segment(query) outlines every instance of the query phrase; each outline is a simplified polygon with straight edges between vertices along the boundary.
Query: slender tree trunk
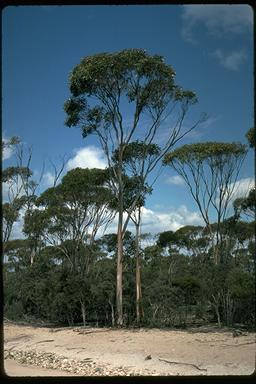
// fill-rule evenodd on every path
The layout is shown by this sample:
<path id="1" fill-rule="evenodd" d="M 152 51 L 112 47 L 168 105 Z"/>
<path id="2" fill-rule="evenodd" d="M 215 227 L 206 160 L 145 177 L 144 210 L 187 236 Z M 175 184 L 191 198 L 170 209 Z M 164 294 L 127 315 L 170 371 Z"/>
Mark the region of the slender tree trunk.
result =
<path id="1" fill-rule="evenodd" d="M 113 303 L 109 300 L 109 304 L 111 308 L 111 317 L 112 327 L 116 326 L 115 325 L 115 322 L 114 309 Z"/>
<path id="2" fill-rule="evenodd" d="M 81 309 L 83 324 L 84 328 L 86 325 L 86 314 L 85 305 L 83 301 L 81 301 Z"/>
<path id="3" fill-rule="evenodd" d="M 141 291 L 140 286 L 141 282 L 140 271 L 140 262 L 138 253 L 136 252 L 137 253 L 136 256 L 136 320 L 138 324 L 140 321 L 140 299 Z"/>
<path id="4" fill-rule="evenodd" d="M 140 227 L 141 209 L 139 206 L 138 215 L 138 220 L 136 224 L 135 223 L 136 229 L 135 249 L 136 261 L 136 320 L 139 325 L 140 322 L 142 313 L 141 302 L 142 295 L 141 286 L 141 278 L 140 257 L 140 246 L 139 241 L 140 243 Z"/>
<path id="5" fill-rule="evenodd" d="M 220 326 L 221 328 L 221 318 L 219 309 L 220 299 L 220 295 L 218 292 L 217 296 L 212 295 L 213 301 L 214 301 L 213 304 L 217 318 L 219 328 Z"/>
<path id="6" fill-rule="evenodd" d="M 221 327 L 221 322 L 219 309 L 216 305 L 216 310 L 218 325 L 220 329 Z"/>
<path id="7" fill-rule="evenodd" d="M 118 219 L 117 245 L 117 260 L 116 291 L 116 305 L 117 325 L 122 327 L 123 323 L 123 313 L 122 292 L 122 285 L 123 263 L 123 236 L 122 232 L 123 220 L 123 212 L 122 208 L 119 208 Z"/>
<path id="8" fill-rule="evenodd" d="M 216 238 L 216 244 L 214 243 L 215 241 L 214 236 L 214 232 L 213 234 L 212 228 L 210 223 L 207 223 L 206 227 L 210 236 L 211 244 L 212 242 L 213 256 L 214 264 L 217 265 L 219 264 L 219 248 L 218 250 L 219 238 L 218 231 L 217 229 Z"/>

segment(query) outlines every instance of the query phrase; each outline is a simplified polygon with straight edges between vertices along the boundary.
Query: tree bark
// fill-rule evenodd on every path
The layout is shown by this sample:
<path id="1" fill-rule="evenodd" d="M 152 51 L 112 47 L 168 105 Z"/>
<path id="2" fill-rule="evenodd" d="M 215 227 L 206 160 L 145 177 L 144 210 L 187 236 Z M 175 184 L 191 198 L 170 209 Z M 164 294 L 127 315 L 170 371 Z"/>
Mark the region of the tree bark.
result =
<path id="1" fill-rule="evenodd" d="M 116 305 L 117 325 L 122 327 L 123 323 L 123 314 L 122 293 L 122 285 L 123 263 L 123 236 L 122 232 L 123 216 L 123 210 L 119 208 L 118 219 L 117 245 L 117 260 L 116 291 Z"/>
<path id="2" fill-rule="evenodd" d="M 86 315 L 85 306 L 84 302 L 81 301 L 81 310 L 83 322 L 83 325 L 85 328 L 86 324 Z"/>
<path id="3" fill-rule="evenodd" d="M 115 325 L 115 320 L 114 311 L 114 307 L 111 301 L 109 299 L 109 304 L 111 308 L 111 317 L 112 327 L 116 326 Z"/>
<path id="4" fill-rule="evenodd" d="M 141 209 L 139 206 L 138 215 L 138 220 L 135 225 L 136 227 L 135 249 L 136 263 L 136 320 L 139 325 L 141 319 L 141 315 L 143 315 L 143 312 L 141 306 L 142 291 L 141 290 L 141 278 L 140 257 L 140 249 L 139 245 L 140 235 L 140 219 Z"/>
<path id="5" fill-rule="evenodd" d="M 212 297 L 214 302 L 213 304 L 217 318 L 219 328 L 220 326 L 221 328 L 221 318 L 219 309 L 220 295 L 218 292 L 217 296 L 212 295 Z"/>

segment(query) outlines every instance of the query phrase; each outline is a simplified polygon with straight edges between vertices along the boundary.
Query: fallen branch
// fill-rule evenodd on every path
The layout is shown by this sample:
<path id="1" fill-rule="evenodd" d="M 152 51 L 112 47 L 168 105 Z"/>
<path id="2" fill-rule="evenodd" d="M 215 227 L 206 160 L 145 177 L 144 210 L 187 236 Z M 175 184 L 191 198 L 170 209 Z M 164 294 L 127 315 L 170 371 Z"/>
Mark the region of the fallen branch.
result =
<path id="1" fill-rule="evenodd" d="M 73 350 L 77 349 L 82 350 L 87 348 L 83 347 L 68 347 L 65 349 L 69 350 Z"/>
<path id="2" fill-rule="evenodd" d="M 37 344 L 47 342 L 52 342 L 55 340 L 51 339 L 47 339 L 49 340 L 44 340 L 36 342 L 35 344 Z"/>
<path id="3" fill-rule="evenodd" d="M 64 330 L 61 328 L 53 329 L 55 328 L 51 329 L 50 328 L 49 332 L 58 332 Z"/>
<path id="4" fill-rule="evenodd" d="M 201 371 L 207 371 L 207 369 L 201 368 L 196 365 L 191 363 L 179 362 L 171 361 L 159 358 L 158 360 L 171 364 L 175 364 L 188 365 L 193 367 Z"/>
<path id="5" fill-rule="evenodd" d="M 195 339 L 196 342 L 204 343 L 205 344 L 209 344 L 209 342 L 215 343 L 219 342 L 223 342 L 227 341 L 227 339 L 213 340 L 205 340 Z"/>
<path id="6" fill-rule="evenodd" d="M 74 332 L 78 332 L 78 334 L 85 334 L 96 333 L 107 332 L 111 330 L 111 329 L 102 330 L 98 329 L 100 330 L 91 330 L 87 331 L 85 330 L 81 330 L 77 331 L 79 330 L 74 330 Z"/>
<path id="7" fill-rule="evenodd" d="M 250 341 L 252 342 L 248 342 L 236 344 L 225 344 L 221 346 L 223 347 L 233 347 L 238 346 L 251 344 L 255 344 L 255 341 Z"/>

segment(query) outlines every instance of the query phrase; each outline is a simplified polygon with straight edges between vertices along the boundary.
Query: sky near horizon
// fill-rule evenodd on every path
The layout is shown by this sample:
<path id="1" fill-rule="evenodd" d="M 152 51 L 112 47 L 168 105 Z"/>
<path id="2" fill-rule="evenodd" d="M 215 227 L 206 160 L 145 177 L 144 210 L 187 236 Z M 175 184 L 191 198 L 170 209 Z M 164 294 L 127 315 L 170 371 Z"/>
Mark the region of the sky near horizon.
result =
<path id="1" fill-rule="evenodd" d="M 2 135 L 5 140 L 13 136 L 19 136 L 26 145 L 33 147 L 32 167 L 35 177 L 39 175 L 45 162 L 41 191 L 51 186 L 54 173 L 49 161 L 58 164 L 64 155 L 69 159 L 64 172 L 76 167 L 105 168 L 106 162 L 102 150 L 93 137 L 84 140 L 78 128 L 69 128 L 64 125 L 65 116 L 63 105 L 69 95 L 68 76 L 74 67 L 85 57 L 101 52 L 112 52 L 132 48 L 143 48 L 150 54 L 159 54 L 176 70 L 176 82 L 184 88 L 192 90 L 197 94 L 198 102 L 191 110 L 186 124 L 192 124 L 203 113 L 208 114 L 208 120 L 199 126 L 179 142 L 178 146 L 189 143 L 209 141 L 239 142 L 246 143 L 245 133 L 254 125 L 253 106 L 253 12 L 249 5 L 216 5 L 150 5 L 18 6 L 7 6 L 2 13 Z M 202 223 L 198 210 L 181 179 L 169 167 L 165 167 L 154 187 L 153 193 L 147 198 L 144 210 L 142 231 L 155 233 L 167 230 L 175 230 L 184 225 L 198 225 Z M 247 192 L 253 181 L 253 150 L 249 151 L 240 173 L 237 195 Z M 9 151 L 4 153 L 3 167 L 13 164 L 13 155 Z M 17 236 L 20 229 L 19 222 L 16 227 Z"/>

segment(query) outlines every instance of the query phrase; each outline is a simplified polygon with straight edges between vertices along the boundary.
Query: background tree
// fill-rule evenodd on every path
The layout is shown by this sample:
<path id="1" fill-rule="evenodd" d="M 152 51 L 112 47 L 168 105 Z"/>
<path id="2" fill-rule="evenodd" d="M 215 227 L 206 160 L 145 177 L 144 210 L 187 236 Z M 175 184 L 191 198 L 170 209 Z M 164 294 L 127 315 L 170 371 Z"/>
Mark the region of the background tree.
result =
<path id="1" fill-rule="evenodd" d="M 226 218 L 227 209 L 232 197 L 239 172 L 246 153 L 246 146 L 239 143 L 228 143 L 207 142 L 203 143 L 185 145 L 167 154 L 164 159 L 164 164 L 169 165 L 183 178 L 189 188 L 189 190 L 199 209 L 213 242 L 214 256 L 215 263 L 217 264 L 221 261 L 219 248 L 221 245 L 221 222 Z M 217 228 L 214 237 L 211 224 L 211 215 L 215 214 Z"/>
<path id="2" fill-rule="evenodd" d="M 55 246 L 60 246 L 61 250 L 69 260 L 73 269 L 75 269 L 76 259 L 76 253 L 81 245 L 88 242 L 91 246 L 99 229 L 110 222 L 113 218 L 113 212 L 109 209 L 111 201 L 112 195 L 108 188 L 104 187 L 106 177 L 106 173 L 102 170 L 94 169 L 85 169 L 77 168 L 68 172 L 63 178 L 60 184 L 43 192 L 36 202 L 40 209 L 29 212 L 25 219 L 25 233 L 28 235 L 37 235 L 37 231 L 43 231 L 45 241 Z M 72 250 L 70 255 L 70 248 Z"/>
<path id="3" fill-rule="evenodd" d="M 41 208 L 26 212 L 24 231 L 30 240 L 36 242 L 42 241 L 59 249 L 64 258 L 68 259 L 70 274 L 77 280 L 76 276 L 80 276 L 80 287 L 86 283 L 83 281 L 87 279 L 94 255 L 94 240 L 98 230 L 110 223 L 114 216 L 114 214 L 110 207 L 112 195 L 109 189 L 104 186 L 106 178 L 106 174 L 105 170 L 76 168 L 70 171 L 62 178 L 62 182 L 58 185 L 43 192 L 35 203 Z M 83 316 L 83 321 L 85 324 L 86 300 L 86 287 L 84 291 L 80 296 L 81 309 Z"/>
<path id="4" fill-rule="evenodd" d="M 183 123 L 190 105 L 196 103 L 196 95 L 190 91 L 185 91 L 174 83 L 175 73 L 171 66 L 165 64 L 161 56 L 150 56 L 145 51 L 138 49 L 130 49 L 115 53 L 103 53 L 84 58 L 73 70 L 70 77 L 70 89 L 72 96 L 65 104 L 64 108 L 67 114 L 66 125 L 71 126 L 81 126 L 83 137 L 94 134 L 98 137 L 107 158 L 113 187 L 118 198 L 117 259 L 117 290 L 116 294 L 117 306 L 117 323 L 122 326 L 123 320 L 122 289 L 123 237 L 130 217 L 124 218 L 123 214 L 124 209 L 123 155 L 127 145 L 138 138 L 147 145 L 153 143 L 163 122 L 172 114 L 174 121 L 159 154 L 149 168 L 148 172 L 152 171 L 170 148 L 187 133 L 193 129 L 198 123 L 186 130 L 182 130 Z M 132 213 L 140 196 L 138 193 L 130 209 Z M 124 117 L 128 112 L 132 117 L 132 122 L 126 123 Z M 114 168 L 112 155 L 117 150 L 117 160 Z M 147 115 L 147 125 L 143 120 Z"/>
<path id="5" fill-rule="evenodd" d="M 244 214 L 250 218 L 255 218 L 256 206 L 256 190 L 254 185 L 253 189 L 252 187 L 246 197 L 240 197 L 235 200 L 234 203 L 235 214 L 239 217 L 243 214 Z M 253 128 L 249 129 L 246 135 L 246 137 L 249 143 L 250 147 L 255 149 L 256 131 L 254 126 Z M 254 157 L 254 161 L 255 161 L 254 167 L 256 168 L 256 157 Z"/>
<path id="6" fill-rule="evenodd" d="M 2 151 L 9 149 L 14 157 L 15 161 L 15 164 L 2 170 L 2 177 L 4 196 L 4 200 L 2 208 L 3 216 L 3 251 L 5 251 L 6 245 L 12 234 L 14 223 L 18 221 L 22 210 L 29 209 L 34 203 L 36 190 L 41 181 L 42 174 L 39 181 L 35 182 L 32 178 L 32 172 L 30 168 L 32 153 L 32 149 L 24 146 L 19 137 L 15 136 L 7 141 L 2 141 Z"/>

